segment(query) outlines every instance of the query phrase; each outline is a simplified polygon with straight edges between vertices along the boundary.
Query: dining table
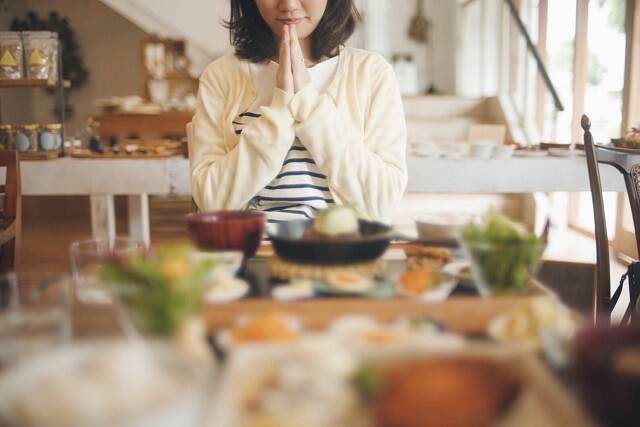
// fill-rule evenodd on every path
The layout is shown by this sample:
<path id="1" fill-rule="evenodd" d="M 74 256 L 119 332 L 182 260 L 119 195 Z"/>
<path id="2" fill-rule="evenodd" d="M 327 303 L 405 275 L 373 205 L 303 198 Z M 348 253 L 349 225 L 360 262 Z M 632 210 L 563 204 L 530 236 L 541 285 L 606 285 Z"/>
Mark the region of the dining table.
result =
<path id="1" fill-rule="evenodd" d="M 489 342 L 487 332 L 489 324 L 499 316 L 504 315 L 542 295 L 553 295 L 552 291 L 537 280 L 531 280 L 531 290 L 525 294 L 481 297 L 468 280 L 461 280 L 446 299 L 436 302 L 427 302 L 414 298 L 391 296 L 380 298 L 353 296 L 321 296 L 286 302 L 273 299 L 271 291 L 280 281 L 269 274 L 269 263 L 274 257 L 273 247 L 268 244 L 262 244 L 256 255 L 245 259 L 238 274 L 249 282 L 251 290 L 247 296 L 234 301 L 223 303 L 204 302 L 201 313 L 207 334 L 217 353 L 221 350 L 214 343 L 218 333 L 235 325 L 244 316 L 257 316 L 278 313 L 293 316 L 298 319 L 305 331 L 322 331 L 337 319 L 345 316 L 364 315 L 384 325 L 402 318 L 422 319 L 431 322 L 443 331 L 465 337 L 476 343 Z M 90 303 L 81 301 L 75 297 L 73 278 L 69 274 L 42 285 L 39 290 L 44 293 L 58 294 L 64 293 L 71 296 L 69 309 L 73 342 L 77 343 L 116 338 L 131 337 L 117 304 L 112 302 Z M 548 369 L 546 362 L 527 362 L 530 384 L 538 390 L 541 405 L 550 405 L 546 408 L 555 418 L 556 425 L 577 425 L 570 422 L 588 419 L 572 393 L 565 390 L 563 374 Z M 387 273 L 406 266 L 407 261 L 397 254 L 406 248 L 406 243 L 393 243 L 382 259 Z M 580 421 L 581 426 L 592 426 L 591 422 Z M 523 363 L 536 354 L 530 354 L 522 359 Z M 554 396 L 551 402 L 548 396 Z M 542 414 L 535 414 L 534 419 Z"/>

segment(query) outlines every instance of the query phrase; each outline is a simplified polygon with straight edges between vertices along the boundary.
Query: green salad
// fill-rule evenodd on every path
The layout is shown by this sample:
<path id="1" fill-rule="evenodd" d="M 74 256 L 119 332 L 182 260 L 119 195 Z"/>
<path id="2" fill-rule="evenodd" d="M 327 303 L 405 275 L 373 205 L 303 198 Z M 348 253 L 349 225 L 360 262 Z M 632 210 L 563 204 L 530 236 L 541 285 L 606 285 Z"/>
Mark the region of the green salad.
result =
<path id="1" fill-rule="evenodd" d="M 152 253 L 137 252 L 126 258 L 113 258 L 101 266 L 98 271 L 98 278 L 113 291 L 139 327 L 144 329 L 146 333 L 158 336 L 172 336 L 180 326 L 197 315 L 201 307 L 204 290 L 203 282 L 214 266 L 211 260 L 198 261 L 192 255 L 192 250 L 187 247 L 163 247 Z"/>
<path id="2" fill-rule="evenodd" d="M 481 223 L 470 223 L 464 227 L 462 233 L 463 241 L 471 261 L 473 273 L 482 293 L 487 294 L 506 292 L 526 292 L 529 274 L 534 266 L 540 261 L 544 247 L 544 242 L 534 234 L 528 232 L 521 226 L 513 222 L 495 210 L 491 210 L 485 214 Z"/>

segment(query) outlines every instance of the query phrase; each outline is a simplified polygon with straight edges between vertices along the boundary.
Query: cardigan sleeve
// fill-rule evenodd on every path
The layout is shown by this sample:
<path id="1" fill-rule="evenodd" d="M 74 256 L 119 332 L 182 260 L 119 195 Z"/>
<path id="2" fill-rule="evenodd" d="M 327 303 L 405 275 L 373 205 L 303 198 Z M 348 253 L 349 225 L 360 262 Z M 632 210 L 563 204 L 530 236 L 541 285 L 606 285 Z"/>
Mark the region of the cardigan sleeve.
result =
<path id="1" fill-rule="evenodd" d="M 352 206 L 364 217 L 387 222 L 391 213 L 399 203 L 407 183 L 406 154 L 406 127 L 402 102 L 393 70 L 389 64 L 380 58 L 374 71 L 367 74 L 376 76 L 371 79 L 369 104 L 365 111 L 364 132 L 359 131 L 344 118 L 345 114 L 340 112 L 333 99 L 327 94 L 320 95 L 312 85 L 308 85 L 294 96 L 289 106 L 296 123 L 296 134 L 302 143 L 309 151 L 320 170 L 327 176 L 329 186 L 342 202 Z"/>
<path id="2" fill-rule="evenodd" d="M 275 90 L 271 104 L 260 109 L 261 116 L 244 129 L 239 136 L 232 135 L 226 136 L 225 126 L 230 126 L 233 118 L 227 117 L 226 101 L 228 97 L 213 78 L 201 78 L 195 114 L 193 121 L 193 136 L 195 140 L 190 143 L 192 163 L 191 172 L 192 194 L 195 202 L 201 210 L 231 209 L 244 209 L 252 198 L 274 178 L 280 170 L 287 153 L 294 140 L 293 119 L 286 106 L 292 97 L 279 89 Z M 225 138 L 238 138 L 232 143 L 225 143 Z"/>

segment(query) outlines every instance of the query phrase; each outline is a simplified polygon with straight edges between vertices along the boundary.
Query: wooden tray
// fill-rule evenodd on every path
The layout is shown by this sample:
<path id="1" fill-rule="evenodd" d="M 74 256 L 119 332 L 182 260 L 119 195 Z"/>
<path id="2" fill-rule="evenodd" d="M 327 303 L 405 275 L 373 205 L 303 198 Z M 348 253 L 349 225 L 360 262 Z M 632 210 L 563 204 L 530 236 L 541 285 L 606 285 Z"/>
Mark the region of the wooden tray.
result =
<path id="1" fill-rule="evenodd" d="M 181 153 L 169 152 L 160 154 L 158 153 L 133 153 L 129 154 L 125 153 L 118 153 L 110 152 L 98 153 L 87 151 L 71 151 L 70 156 L 74 158 L 89 159 L 153 159 L 168 158 L 177 156 L 181 156 Z"/>
<path id="2" fill-rule="evenodd" d="M 144 159 L 165 158 L 182 155 L 186 154 L 186 142 L 180 141 L 161 139 L 126 139 L 120 141 L 116 147 L 121 149 L 114 150 L 112 149 L 107 149 L 102 153 L 98 153 L 85 149 L 77 149 L 71 150 L 70 157 L 89 159 L 102 159 L 106 158 L 123 159 Z M 127 153 L 123 148 L 128 145 L 136 146 L 138 150 Z"/>
<path id="3" fill-rule="evenodd" d="M 53 160 L 59 158 L 59 154 L 56 150 L 56 152 L 37 152 L 23 153 L 19 153 L 19 159 L 22 161 L 30 161 L 39 160 L 37 161 L 46 160 Z"/>

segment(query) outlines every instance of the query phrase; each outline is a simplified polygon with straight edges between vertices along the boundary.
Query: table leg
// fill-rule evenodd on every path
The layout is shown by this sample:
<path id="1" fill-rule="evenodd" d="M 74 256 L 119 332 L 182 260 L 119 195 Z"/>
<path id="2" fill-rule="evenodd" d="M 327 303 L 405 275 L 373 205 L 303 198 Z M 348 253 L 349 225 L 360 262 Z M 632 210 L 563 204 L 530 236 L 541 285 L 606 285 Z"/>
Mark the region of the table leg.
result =
<path id="1" fill-rule="evenodd" d="M 129 236 L 132 238 L 144 243 L 147 248 L 150 244 L 149 206 L 147 194 L 136 194 L 134 195 L 129 195 L 127 199 L 128 205 L 128 218 Z"/>
<path id="2" fill-rule="evenodd" d="M 114 195 L 90 195 L 91 214 L 92 234 L 95 239 L 99 239 L 114 238 L 116 234 L 115 220 L 114 199 Z"/>

